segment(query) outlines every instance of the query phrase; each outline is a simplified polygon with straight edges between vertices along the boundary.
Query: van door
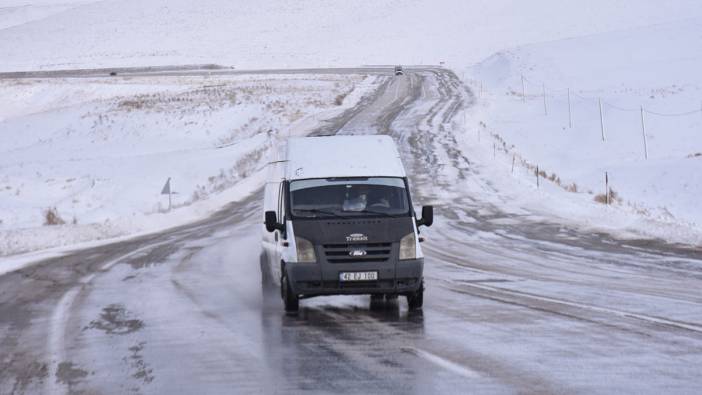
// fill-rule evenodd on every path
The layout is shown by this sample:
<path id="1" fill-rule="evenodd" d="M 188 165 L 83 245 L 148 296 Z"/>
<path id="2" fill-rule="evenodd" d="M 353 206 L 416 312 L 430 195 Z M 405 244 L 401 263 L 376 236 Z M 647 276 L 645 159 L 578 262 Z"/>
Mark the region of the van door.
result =
<path id="1" fill-rule="evenodd" d="M 265 263 L 267 266 L 267 270 L 270 274 L 273 280 L 277 281 L 279 277 L 276 274 L 275 266 L 277 266 L 276 262 L 280 262 L 276 259 L 277 249 L 277 245 L 274 234 L 269 232 L 265 228 L 264 217 L 261 222 L 262 234 L 262 248 L 265 255 Z M 278 195 L 279 187 L 278 183 L 266 183 L 264 191 L 264 208 L 263 212 L 268 211 L 277 211 L 278 201 Z"/>
<path id="2" fill-rule="evenodd" d="M 283 245 L 284 241 L 283 232 L 277 230 L 273 231 L 274 253 L 272 257 L 271 267 L 274 278 L 279 281 L 281 274 L 281 264 L 284 246 Z M 286 223 L 285 210 L 284 181 L 277 185 L 276 194 L 277 200 L 276 215 L 279 222 L 284 224 Z"/>

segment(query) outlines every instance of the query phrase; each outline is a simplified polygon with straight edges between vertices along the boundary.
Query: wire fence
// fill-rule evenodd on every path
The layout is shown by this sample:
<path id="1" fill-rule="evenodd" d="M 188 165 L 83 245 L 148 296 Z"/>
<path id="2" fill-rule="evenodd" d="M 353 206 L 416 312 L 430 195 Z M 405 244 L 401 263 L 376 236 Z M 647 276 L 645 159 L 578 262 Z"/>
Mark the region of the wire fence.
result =
<path id="1" fill-rule="evenodd" d="M 640 137 L 643 143 L 643 157 L 646 161 L 649 157 L 648 146 L 647 115 L 665 118 L 688 117 L 698 114 L 702 115 L 702 99 L 698 108 L 685 111 L 673 112 L 656 111 L 646 108 L 643 104 L 633 107 L 613 103 L 608 100 L 604 100 L 598 91 L 589 91 L 596 95 L 590 96 L 582 90 L 575 90 L 568 87 L 549 88 L 545 82 L 533 80 L 521 75 L 521 93 L 511 88 L 511 93 L 518 97 L 525 104 L 529 101 L 543 101 L 543 114 L 548 117 L 550 111 L 549 102 L 556 100 L 562 100 L 567 103 L 568 111 L 568 128 L 574 128 L 574 98 L 593 104 L 599 113 L 599 125 L 602 143 L 607 141 L 607 114 L 611 111 L 616 111 L 624 113 L 639 113 L 636 128 L 640 129 Z M 497 141 L 493 145 L 493 158 L 499 150 L 511 156 L 511 172 L 514 173 L 516 163 L 525 168 L 536 176 L 536 187 L 540 186 L 539 178 L 548 179 L 554 182 L 559 186 L 571 192 L 577 192 L 577 187 L 575 183 L 568 184 L 562 183 L 556 174 L 548 175 L 539 165 L 528 160 L 512 150 L 496 131 L 489 131 L 486 124 L 481 122 L 482 128 L 491 135 Z M 609 195 L 613 192 L 610 186 L 610 172 L 604 171 L 604 178 L 605 193 L 598 196 L 604 196 L 602 203 L 610 204 L 615 198 Z M 482 98 L 486 91 L 482 81 L 473 81 L 479 89 L 478 97 Z M 478 140 L 480 140 L 480 131 L 478 131 Z M 695 157 L 701 154 L 694 154 Z"/>
<path id="2" fill-rule="evenodd" d="M 555 98 L 555 94 L 561 93 L 562 94 L 572 95 L 583 100 L 601 101 L 602 105 L 623 112 L 634 112 L 639 111 L 643 108 L 644 113 L 658 116 L 669 117 L 677 117 L 688 116 L 702 113 L 702 101 L 697 109 L 675 113 L 667 113 L 648 110 L 642 106 L 631 108 L 622 107 L 608 101 L 604 100 L 599 97 L 584 96 L 569 88 L 547 88 L 546 82 L 539 82 L 529 79 L 522 75 L 522 96 L 525 98 L 529 97 L 527 94 L 526 83 L 542 87 L 540 96 L 545 98 L 550 97 Z"/>
<path id="3" fill-rule="evenodd" d="M 601 138 L 603 142 L 607 140 L 606 123 L 604 109 L 617 111 L 627 113 L 632 113 L 636 112 L 640 113 L 640 122 L 641 138 L 643 143 L 644 159 L 648 159 L 649 155 L 648 149 L 647 122 L 646 115 L 650 115 L 667 118 L 676 117 L 686 117 L 698 114 L 702 114 L 702 101 L 697 109 L 679 112 L 669 113 L 647 109 L 642 105 L 635 107 L 627 107 L 616 104 L 598 97 L 583 95 L 569 88 L 553 88 L 547 89 L 546 83 L 529 79 L 521 74 L 521 94 L 522 100 L 525 104 L 529 98 L 533 99 L 542 96 L 544 115 L 549 115 L 548 103 L 548 99 L 556 99 L 559 95 L 563 95 L 567 96 L 568 113 L 568 125 L 570 129 L 574 127 L 572 97 L 578 98 L 584 101 L 596 102 L 599 110 L 599 115 Z M 529 94 L 527 90 L 527 86 L 541 86 L 540 95 Z"/>

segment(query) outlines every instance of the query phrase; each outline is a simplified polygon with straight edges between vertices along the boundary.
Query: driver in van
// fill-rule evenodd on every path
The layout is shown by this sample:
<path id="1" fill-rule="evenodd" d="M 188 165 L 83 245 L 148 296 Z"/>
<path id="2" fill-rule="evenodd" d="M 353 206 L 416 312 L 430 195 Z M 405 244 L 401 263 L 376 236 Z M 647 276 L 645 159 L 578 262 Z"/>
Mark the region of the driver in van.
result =
<path id="1" fill-rule="evenodd" d="M 372 190 L 368 185 L 355 185 L 353 186 L 347 186 L 348 190 L 346 199 L 343 204 L 343 211 L 362 211 L 368 208 L 391 208 L 388 199 L 378 190 Z"/>
<path id="2" fill-rule="evenodd" d="M 343 211 L 362 211 L 366 209 L 368 200 L 368 187 L 364 185 L 347 185 L 347 189 L 346 198 L 344 202 L 342 207 Z"/>

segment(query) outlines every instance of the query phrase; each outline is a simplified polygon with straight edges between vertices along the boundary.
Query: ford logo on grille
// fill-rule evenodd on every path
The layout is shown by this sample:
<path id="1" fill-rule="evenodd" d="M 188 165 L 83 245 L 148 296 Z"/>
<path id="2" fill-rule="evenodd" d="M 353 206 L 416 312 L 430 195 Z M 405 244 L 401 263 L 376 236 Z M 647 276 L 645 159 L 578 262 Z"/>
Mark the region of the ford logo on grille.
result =
<path id="1" fill-rule="evenodd" d="M 355 234 L 350 234 L 350 235 L 346 237 L 346 240 L 350 242 L 362 241 L 366 241 L 368 240 L 368 236 L 361 233 L 353 233 Z"/>
<path id="2" fill-rule="evenodd" d="M 366 254 L 368 253 L 364 250 L 354 249 L 356 250 L 351 250 L 349 253 L 350 256 L 354 256 L 356 257 L 368 255 Z"/>

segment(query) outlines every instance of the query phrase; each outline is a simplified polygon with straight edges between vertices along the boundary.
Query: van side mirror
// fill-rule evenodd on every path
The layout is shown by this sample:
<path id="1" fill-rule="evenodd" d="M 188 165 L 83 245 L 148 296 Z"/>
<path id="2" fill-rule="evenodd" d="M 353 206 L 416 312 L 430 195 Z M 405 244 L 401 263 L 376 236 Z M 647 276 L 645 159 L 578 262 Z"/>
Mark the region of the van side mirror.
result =
<path id="1" fill-rule="evenodd" d="M 430 227 L 433 223 L 433 206 L 429 205 L 430 206 L 423 206 L 422 211 L 422 218 L 418 220 L 417 221 L 417 225 L 418 227 L 424 225 L 428 227 Z"/>
<path id="2" fill-rule="evenodd" d="M 277 216 L 275 211 L 266 211 L 264 215 L 265 217 L 265 227 L 268 232 L 273 232 L 276 230 L 284 231 L 284 225 L 279 223 L 278 224 Z"/>

